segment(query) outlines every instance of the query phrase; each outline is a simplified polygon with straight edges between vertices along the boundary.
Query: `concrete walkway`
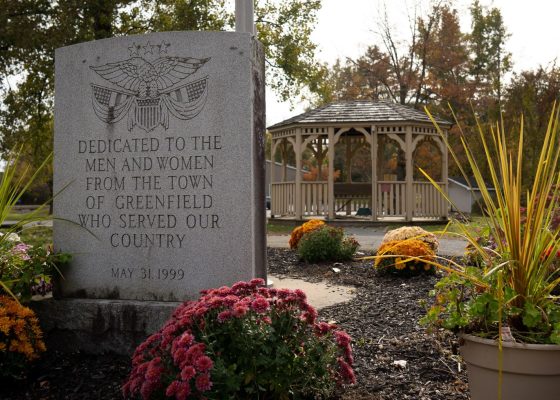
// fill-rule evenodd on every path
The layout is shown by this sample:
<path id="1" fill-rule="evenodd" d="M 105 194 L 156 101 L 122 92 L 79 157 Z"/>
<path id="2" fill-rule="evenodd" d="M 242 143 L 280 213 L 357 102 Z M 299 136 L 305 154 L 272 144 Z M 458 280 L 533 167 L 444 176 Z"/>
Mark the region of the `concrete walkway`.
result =
<path id="1" fill-rule="evenodd" d="M 386 232 L 386 227 L 369 227 L 365 228 L 355 227 L 349 227 L 344 229 L 347 234 L 353 236 L 360 244 L 360 250 L 365 251 L 372 251 L 378 248 Z M 440 244 L 438 254 L 449 256 L 463 256 L 467 243 L 465 240 L 458 238 L 438 238 Z M 274 248 L 289 248 L 289 235 L 267 235 L 267 246 Z"/>
<path id="2" fill-rule="evenodd" d="M 269 275 L 268 280 L 272 283 L 272 287 L 279 289 L 280 288 L 284 288 L 293 290 L 300 289 L 306 293 L 308 302 L 318 310 L 328 306 L 348 301 L 355 297 L 357 289 L 351 286 L 345 286 L 337 285 L 326 282 L 318 282 L 312 283 L 299 279 L 280 277 Z"/>

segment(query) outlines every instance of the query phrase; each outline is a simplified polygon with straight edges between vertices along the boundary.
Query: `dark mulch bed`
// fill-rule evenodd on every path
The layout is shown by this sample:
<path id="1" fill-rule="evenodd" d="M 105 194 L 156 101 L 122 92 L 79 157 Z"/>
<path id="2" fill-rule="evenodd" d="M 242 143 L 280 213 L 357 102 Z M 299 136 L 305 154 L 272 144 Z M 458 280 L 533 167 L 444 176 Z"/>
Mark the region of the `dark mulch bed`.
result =
<path id="1" fill-rule="evenodd" d="M 382 399 L 401 400 L 407 399 L 446 400 L 469 399 L 464 363 L 459 364 L 456 339 L 451 335 L 442 332 L 437 336 L 429 334 L 417 322 L 424 312 L 420 302 L 428 298 L 427 294 L 437 279 L 431 275 L 411 278 L 381 277 L 376 275 L 371 267 L 371 262 L 355 262 L 307 265 L 299 262 L 292 251 L 282 249 L 268 249 L 269 272 L 277 276 L 297 277 L 313 282 L 325 280 L 333 283 L 356 286 L 356 296 L 352 301 L 320 310 L 320 317 L 327 321 L 334 321 L 351 335 L 354 342 L 355 370 L 357 377 L 357 385 L 338 391 L 336 398 L 342 400 Z M 120 385 L 127 375 L 130 365 L 129 358 L 115 355 L 91 356 L 80 354 L 65 355 L 50 352 L 40 361 L 27 382 L 23 382 L 17 387 L 0 384 L 0 398 L 13 400 L 28 399 L 81 399 L 120 399 Z M 405 366 L 396 365 L 395 361 L 407 361 Z M 338 273 L 333 272 L 332 267 L 340 269 Z"/>

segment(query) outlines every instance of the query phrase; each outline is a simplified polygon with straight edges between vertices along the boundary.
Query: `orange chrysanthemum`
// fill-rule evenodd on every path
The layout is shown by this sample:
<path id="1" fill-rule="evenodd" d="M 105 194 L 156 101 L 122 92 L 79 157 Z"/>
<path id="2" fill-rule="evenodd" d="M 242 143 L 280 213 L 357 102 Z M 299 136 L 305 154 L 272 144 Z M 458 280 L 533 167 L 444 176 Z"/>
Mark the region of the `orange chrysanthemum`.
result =
<path id="1" fill-rule="evenodd" d="M 290 248 L 293 249 L 297 248 L 299 242 L 303 236 L 305 234 L 312 231 L 317 229 L 325 225 L 325 222 L 321 220 L 313 219 L 297 227 L 292 231 L 289 243 Z"/>
<path id="2" fill-rule="evenodd" d="M 39 357 L 39 353 L 44 352 L 46 348 L 42 338 L 42 333 L 39 327 L 38 319 L 35 316 L 34 312 L 28 308 L 23 306 L 15 300 L 10 297 L 4 296 L 0 296 L 0 357 L 2 357 L 2 353 L 9 352 L 17 353 L 24 356 L 29 362 Z"/>

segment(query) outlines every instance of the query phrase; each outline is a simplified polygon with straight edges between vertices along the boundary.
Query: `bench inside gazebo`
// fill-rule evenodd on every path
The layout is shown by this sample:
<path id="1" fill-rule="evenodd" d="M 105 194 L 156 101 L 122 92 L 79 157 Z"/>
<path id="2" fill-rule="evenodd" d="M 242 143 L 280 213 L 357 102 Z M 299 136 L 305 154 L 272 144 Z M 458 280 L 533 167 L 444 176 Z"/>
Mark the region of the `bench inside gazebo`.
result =
<path id="1" fill-rule="evenodd" d="M 267 128 L 272 136 L 272 159 L 281 158 L 283 173 L 275 174 L 275 163 L 271 163 L 271 217 L 301 220 L 313 217 L 320 217 L 330 220 L 349 217 L 370 220 L 403 221 L 448 219 L 448 206 L 446 200 L 421 172 L 420 168 L 428 172 L 443 190 L 447 191 L 448 152 L 444 141 L 426 114 L 411 107 L 384 101 L 350 101 L 333 103 L 304 113 Z M 285 170 L 290 162 L 296 165 L 295 180 L 287 181 Z M 435 118 L 445 135 L 451 126 L 450 122 Z M 315 175 L 304 174 L 304 162 L 306 171 L 315 168 Z M 279 175 L 279 182 L 273 179 Z"/>

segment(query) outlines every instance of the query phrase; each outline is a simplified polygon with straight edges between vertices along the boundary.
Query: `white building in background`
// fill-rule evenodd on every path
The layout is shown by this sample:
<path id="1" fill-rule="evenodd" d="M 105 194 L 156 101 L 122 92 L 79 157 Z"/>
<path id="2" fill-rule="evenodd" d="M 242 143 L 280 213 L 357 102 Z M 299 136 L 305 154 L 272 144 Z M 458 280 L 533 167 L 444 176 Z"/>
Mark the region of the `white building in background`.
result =
<path id="1" fill-rule="evenodd" d="M 464 177 L 448 177 L 449 184 L 448 189 L 450 198 L 453 202 L 452 211 L 458 211 L 471 214 L 476 203 L 481 197 L 481 192 L 474 177 L 469 177 L 471 187 Z M 487 184 L 486 186 L 488 191 L 492 194 L 496 190 Z"/>
<path id="2" fill-rule="evenodd" d="M 270 195 L 271 161 L 266 159 L 266 173 L 265 190 L 265 194 L 268 198 Z M 282 173 L 283 168 L 283 164 L 275 161 L 275 182 L 282 181 L 283 171 Z M 295 180 L 296 172 L 295 174 L 296 168 L 289 165 L 285 165 L 285 175 L 287 180 Z"/>

